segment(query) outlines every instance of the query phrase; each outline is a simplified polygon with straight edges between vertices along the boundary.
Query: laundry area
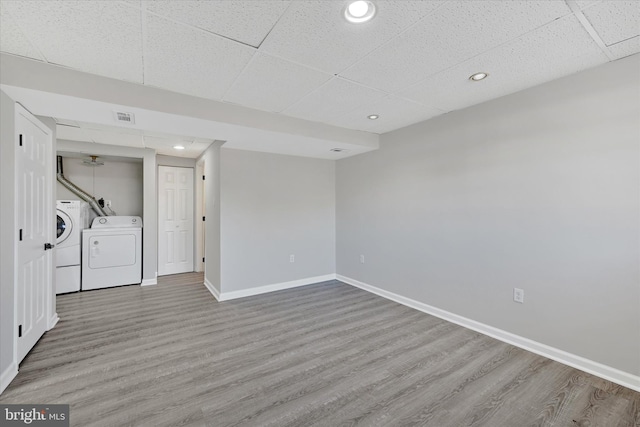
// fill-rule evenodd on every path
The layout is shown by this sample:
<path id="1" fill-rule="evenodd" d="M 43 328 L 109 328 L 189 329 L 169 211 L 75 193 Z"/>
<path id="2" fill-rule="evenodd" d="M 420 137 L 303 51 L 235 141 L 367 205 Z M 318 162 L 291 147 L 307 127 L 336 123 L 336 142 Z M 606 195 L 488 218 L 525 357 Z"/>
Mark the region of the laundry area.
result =
<path id="1" fill-rule="evenodd" d="M 61 294 L 142 283 L 143 186 L 143 167 L 141 159 L 110 156 L 99 156 L 68 152 L 58 152 L 56 162 L 56 228 L 56 294 Z"/>

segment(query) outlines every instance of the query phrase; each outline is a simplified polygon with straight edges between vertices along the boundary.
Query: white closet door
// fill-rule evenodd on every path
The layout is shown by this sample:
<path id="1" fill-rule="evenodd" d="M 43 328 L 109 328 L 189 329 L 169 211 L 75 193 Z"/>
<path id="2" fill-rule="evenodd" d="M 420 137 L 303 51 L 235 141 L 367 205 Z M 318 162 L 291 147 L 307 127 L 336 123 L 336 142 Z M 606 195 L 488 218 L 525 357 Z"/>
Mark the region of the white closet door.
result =
<path id="1" fill-rule="evenodd" d="M 160 166 L 158 177 L 159 181 L 158 210 L 159 227 L 158 234 L 158 275 L 167 275 L 193 271 L 194 267 L 193 252 L 194 247 L 193 200 L 194 184 L 193 179 L 194 169 L 189 168 Z"/>
<path id="2" fill-rule="evenodd" d="M 16 105 L 16 142 L 17 146 L 16 161 L 16 208 L 18 228 L 17 257 L 16 310 L 18 326 L 17 351 L 17 359 L 19 363 L 37 342 L 47 329 L 47 306 L 53 293 L 53 284 L 52 253 L 51 246 L 45 246 L 56 242 L 53 231 L 52 204 L 52 132 L 20 105 Z"/>

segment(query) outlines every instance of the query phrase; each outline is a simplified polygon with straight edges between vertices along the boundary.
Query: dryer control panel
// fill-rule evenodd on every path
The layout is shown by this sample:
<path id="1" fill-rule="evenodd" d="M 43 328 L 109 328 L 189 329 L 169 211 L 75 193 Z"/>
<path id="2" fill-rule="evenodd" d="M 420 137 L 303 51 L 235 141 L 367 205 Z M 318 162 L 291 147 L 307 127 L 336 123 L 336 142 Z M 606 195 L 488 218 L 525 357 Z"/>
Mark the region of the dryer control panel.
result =
<path id="1" fill-rule="evenodd" d="M 142 228 L 142 221 L 141 217 L 137 216 L 106 216 L 102 217 L 96 217 L 92 222 L 91 227 L 92 229 L 103 228 Z"/>

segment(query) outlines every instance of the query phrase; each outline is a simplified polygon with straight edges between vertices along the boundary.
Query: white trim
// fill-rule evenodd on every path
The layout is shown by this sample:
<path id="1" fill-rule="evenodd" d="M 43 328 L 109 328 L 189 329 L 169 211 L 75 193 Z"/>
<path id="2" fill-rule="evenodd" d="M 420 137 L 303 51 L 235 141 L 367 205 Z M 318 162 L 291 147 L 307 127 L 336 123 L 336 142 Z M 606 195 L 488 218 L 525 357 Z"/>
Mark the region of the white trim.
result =
<path id="1" fill-rule="evenodd" d="M 157 278 L 152 278 L 154 279 L 143 279 L 141 283 L 140 282 L 140 286 L 146 286 L 157 285 Z"/>
<path id="2" fill-rule="evenodd" d="M 4 391 L 17 375 L 18 373 L 18 367 L 17 363 L 13 362 L 4 370 L 0 376 L 0 394 Z"/>
<path id="3" fill-rule="evenodd" d="M 640 376 L 635 375 L 585 358 L 529 339 L 458 315 L 423 303 L 341 275 L 336 275 L 337 280 L 359 288 L 404 305 L 456 324 L 548 358 L 621 385 L 640 392 Z"/>
<path id="4" fill-rule="evenodd" d="M 224 301 L 272 292 L 282 290 L 303 286 L 336 279 L 336 274 L 327 274 L 329 275 L 317 276 L 292 281 L 254 287 L 230 292 L 221 292 L 218 301 Z"/>
<path id="5" fill-rule="evenodd" d="M 58 322 L 59 321 L 59 317 L 57 313 L 57 312 L 49 319 L 48 323 L 47 330 L 48 331 L 54 328 Z"/>
<path id="6" fill-rule="evenodd" d="M 194 263 L 194 271 L 199 272 L 204 272 L 205 268 L 205 263 L 203 260 L 205 256 L 204 225 L 203 217 L 206 217 L 204 189 L 204 180 L 198 177 L 205 177 L 204 166 L 204 159 L 200 159 L 195 166 L 194 205 L 194 252 L 195 256 Z"/>
<path id="7" fill-rule="evenodd" d="M 217 301 L 221 301 L 220 296 L 220 292 L 209 282 L 207 278 L 205 278 L 204 283 L 205 286 L 214 297 Z"/>

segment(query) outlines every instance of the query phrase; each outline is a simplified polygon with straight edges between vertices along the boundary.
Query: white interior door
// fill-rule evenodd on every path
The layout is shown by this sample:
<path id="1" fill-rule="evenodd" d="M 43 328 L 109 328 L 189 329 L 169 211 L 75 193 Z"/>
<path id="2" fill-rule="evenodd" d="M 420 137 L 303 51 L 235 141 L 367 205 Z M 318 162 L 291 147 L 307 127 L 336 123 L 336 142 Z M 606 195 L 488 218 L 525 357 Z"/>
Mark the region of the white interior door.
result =
<path id="1" fill-rule="evenodd" d="M 158 275 L 166 275 L 194 271 L 193 252 L 194 245 L 193 234 L 193 199 L 194 187 L 193 176 L 194 172 L 193 168 L 160 166 L 158 176 L 159 183 L 158 210 L 159 227 L 158 238 Z"/>
<path id="2" fill-rule="evenodd" d="M 16 158 L 16 213 L 18 232 L 17 251 L 16 312 L 18 329 L 17 348 L 17 362 L 22 360 L 47 329 L 47 305 L 53 294 L 52 283 L 52 251 L 44 245 L 56 242 L 53 236 L 52 199 L 52 134 L 49 129 L 21 106 L 16 105 L 16 144 L 18 144 Z"/>

